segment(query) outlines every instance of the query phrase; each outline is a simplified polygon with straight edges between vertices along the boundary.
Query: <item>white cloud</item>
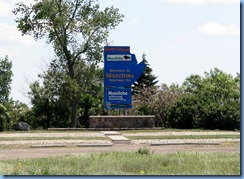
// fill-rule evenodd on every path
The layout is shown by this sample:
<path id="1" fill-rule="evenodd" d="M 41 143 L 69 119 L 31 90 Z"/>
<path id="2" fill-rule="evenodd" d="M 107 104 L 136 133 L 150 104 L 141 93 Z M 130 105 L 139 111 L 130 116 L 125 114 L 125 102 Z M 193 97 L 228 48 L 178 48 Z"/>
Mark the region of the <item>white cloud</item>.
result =
<path id="1" fill-rule="evenodd" d="M 11 13 L 11 5 L 4 0 L 0 0 L 0 17 L 7 16 L 9 16 Z"/>
<path id="2" fill-rule="evenodd" d="M 19 0 L 0 0 L 0 17 L 7 17 L 13 15 L 13 13 L 12 12 L 15 7 L 16 4 L 20 2 L 23 2 L 28 5 L 29 4 L 34 4 L 38 2 L 39 1 L 41 0 L 21 0 L 23 1 Z"/>
<path id="3" fill-rule="evenodd" d="M 137 18 L 134 18 L 130 20 L 130 24 L 135 25 L 140 24 L 141 21 Z"/>
<path id="4" fill-rule="evenodd" d="M 17 0 L 12 0 L 12 4 L 15 4 L 20 2 L 24 2 L 26 4 L 34 4 L 39 1 L 41 0 L 21 0 L 23 1 Z"/>
<path id="5" fill-rule="evenodd" d="M 197 32 L 197 33 L 207 35 L 219 36 L 222 35 L 240 35 L 240 27 L 236 25 L 227 25 L 227 26 L 216 23 L 207 23 L 202 26 L 198 27 Z"/>
<path id="6" fill-rule="evenodd" d="M 20 44 L 27 45 L 31 45 L 33 41 L 30 37 L 26 36 L 22 36 L 20 32 L 17 30 L 16 26 L 8 25 L 10 24 L 0 23 L 0 45 L 3 44 L 8 44 L 15 45 Z"/>
<path id="7" fill-rule="evenodd" d="M 190 4 L 194 5 L 203 4 L 210 4 L 225 3 L 236 3 L 240 4 L 240 0 L 166 0 L 167 2 L 177 4 Z"/>

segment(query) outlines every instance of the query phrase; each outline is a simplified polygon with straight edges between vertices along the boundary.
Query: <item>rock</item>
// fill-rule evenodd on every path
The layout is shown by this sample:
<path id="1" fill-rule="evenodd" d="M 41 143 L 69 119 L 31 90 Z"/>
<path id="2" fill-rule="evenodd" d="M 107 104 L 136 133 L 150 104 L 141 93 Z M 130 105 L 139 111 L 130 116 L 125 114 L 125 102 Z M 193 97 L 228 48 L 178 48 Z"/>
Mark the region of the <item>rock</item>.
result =
<path id="1" fill-rule="evenodd" d="M 13 127 L 14 130 L 19 131 L 30 131 L 30 125 L 24 122 L 19 122 L 18 124 L 14 124 Z"/>
<path id="2" fill-rule="evenodd" d="M 19 129 L 18 125 L 19 126 L 20 125 L 16 124 L 13 124 L 13 130 L 18 131 Z"/>

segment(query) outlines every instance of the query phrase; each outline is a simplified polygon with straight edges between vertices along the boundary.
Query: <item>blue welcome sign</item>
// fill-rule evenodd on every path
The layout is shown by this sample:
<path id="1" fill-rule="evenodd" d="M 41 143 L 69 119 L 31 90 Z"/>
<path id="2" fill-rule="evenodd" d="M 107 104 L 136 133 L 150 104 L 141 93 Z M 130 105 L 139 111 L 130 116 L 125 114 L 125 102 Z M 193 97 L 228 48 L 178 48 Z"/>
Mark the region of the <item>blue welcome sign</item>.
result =
<path id="1" fill-rule="evenodd" d="M 104 104 L 106 109 L 110 109 L 123 108 L 125 109 L 132 108 L 131 89 L 131 85 L 139 78 L 146 66 L 143 61 L 138 64 L 136 58 L 135 54 L 130 54 L 130 46 L 105 46 L 104 49 Z"/>

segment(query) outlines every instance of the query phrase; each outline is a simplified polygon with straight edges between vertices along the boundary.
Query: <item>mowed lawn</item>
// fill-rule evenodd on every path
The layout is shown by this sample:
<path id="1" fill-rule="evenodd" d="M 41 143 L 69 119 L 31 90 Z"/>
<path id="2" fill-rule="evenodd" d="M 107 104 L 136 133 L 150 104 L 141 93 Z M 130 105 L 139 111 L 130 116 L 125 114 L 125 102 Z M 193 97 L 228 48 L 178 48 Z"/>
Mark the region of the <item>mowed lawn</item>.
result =
<path id="1" fill-rule="evenodd" d="M 130 152 L 105 152 L 74 155 L 70 155 L 55 157 L 30 159 L 12 160 L 4 160 L 0 161 L 0 174 L 3 175 L 240 175 L 240 152 L 202 152 L 198 151 L 169 153 L 156 154 L 148 148 L 141 148 L 136 151 Z M 163 130 L 150 131 L 146 130 L 144 131 L 122 131 L 121 133 L 132 140 L 149 139 L 217 139 L 221 138 L 230 139 L 240 139 L 240 132 L 227 134 L 214 131 L 214 133 L 202 135 L 201 133 L 192 135 L 187 133 L 184 135 L 180 135 L 181 133 L 173 135 L 157 135 L 157 132 L 162 132 Z M 37 136 L 35 135 L 30 137 L 24 136 L 10 136 L 0 137 L 0 141 L 33 140 L 51 140 L 60 140 L 64 139 L 69 140 L 77 139 L 90 140 L 108 140 L 97 132 L 89 132 L 85 135 L 69 132 L 55 132 L 50 132 L 50 134 L 57 133 L 58 135 L 53 138 L 49 136 L 49 132 L 45 131 L 46 136 Z M 222 145 L 234 146 L 239 147 L 241 142 L 231 141 L 221 144 Z M 11 150 L 11 144 L 2 148 L 0 143 L 0 150 L 7 147 Z M 39 132 L 32 131 L 31 134 L 38 134 Z M 138 132 L 142 133 L 142 135 L 135 135 Z M 183 132 L 197 132 L 189 130 Z M 172 132 L 167 130 L 164 132 Z M 151 132 L 151 136 L 147 134 Z M 70 137 L 66 137 L 69 133 Z"/>

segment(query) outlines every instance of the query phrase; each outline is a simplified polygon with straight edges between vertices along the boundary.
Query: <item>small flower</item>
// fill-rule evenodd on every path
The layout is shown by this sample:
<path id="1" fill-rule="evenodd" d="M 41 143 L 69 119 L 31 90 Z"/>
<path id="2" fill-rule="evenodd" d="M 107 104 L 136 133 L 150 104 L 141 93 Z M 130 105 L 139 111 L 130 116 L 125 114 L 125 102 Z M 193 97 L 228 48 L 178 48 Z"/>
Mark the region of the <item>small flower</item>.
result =
<path id="1" fill-rule="evenodd" d="M 144 175 L 145 172 L 142 170 L 140 171 L 139 172 L 140 175 Z"/>
<path id="2" fill-rule="evenodd" d="M 18 164 L 19 167 L 22 167 L 22 163 L 20 161 Z"/>

